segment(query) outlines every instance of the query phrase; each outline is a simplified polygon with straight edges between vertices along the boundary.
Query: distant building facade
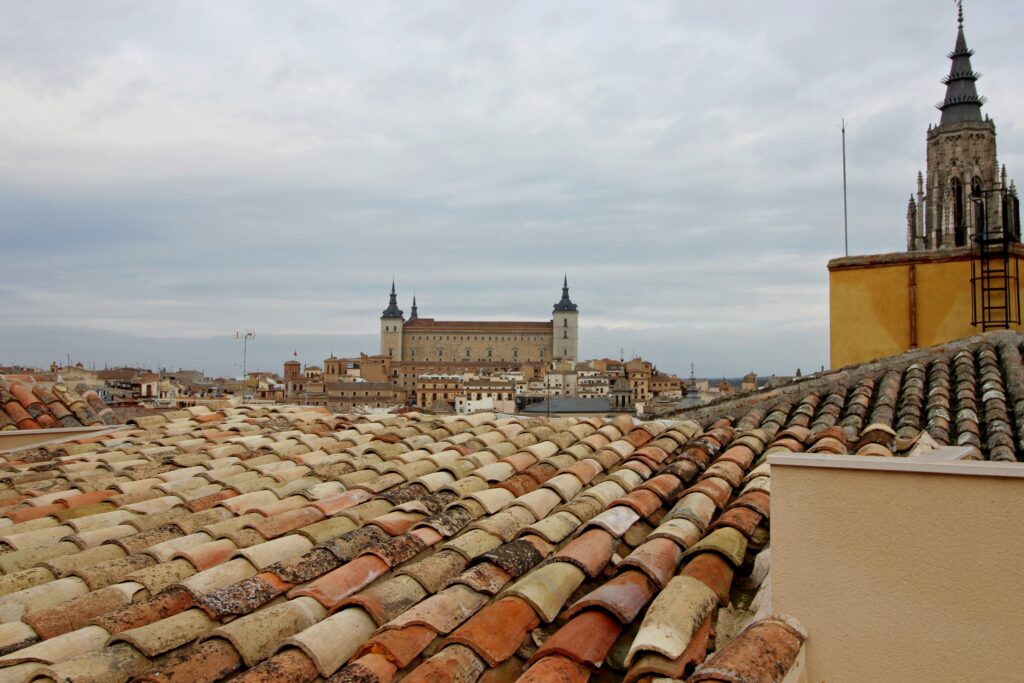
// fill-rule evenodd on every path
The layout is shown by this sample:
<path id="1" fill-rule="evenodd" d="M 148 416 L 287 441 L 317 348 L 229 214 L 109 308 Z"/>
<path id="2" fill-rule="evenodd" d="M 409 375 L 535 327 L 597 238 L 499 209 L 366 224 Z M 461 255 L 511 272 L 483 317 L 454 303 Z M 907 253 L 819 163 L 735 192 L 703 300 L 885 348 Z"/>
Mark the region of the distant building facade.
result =
<path id="1" fill-rule="evenodd" d="M 380 355 L 402 363 L 425 364 L 456 363 L 545 363 L 561 360 L 576 360 L 578 356 L 579 328 L 578 306 L 570 300 L 567 278 L 563 283 L 562 298 L 554 305 L 551 320 L 544 322 L 516 321 L 444 321 L 419 317 L 415 298 L 409 319 L 405 319 L 403 311 L 398 307 L 396 290 L 393 283 L 388 307 L 382 312 L 380 334 Z"/>

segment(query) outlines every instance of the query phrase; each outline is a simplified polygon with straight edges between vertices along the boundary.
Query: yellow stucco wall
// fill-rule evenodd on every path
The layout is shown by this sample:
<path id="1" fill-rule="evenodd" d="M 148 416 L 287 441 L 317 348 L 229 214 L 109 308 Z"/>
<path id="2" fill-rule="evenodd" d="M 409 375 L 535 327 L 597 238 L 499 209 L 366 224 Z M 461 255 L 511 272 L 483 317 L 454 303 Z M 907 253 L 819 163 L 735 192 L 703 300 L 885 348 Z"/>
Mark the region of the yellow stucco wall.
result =
<path id="1" fill-rule="evenodd" d="M 899 353 L 909 348 L 909 305 L 907 293 L 907 266 L 888 266 L 869 269 L 853 269 L 830 272 L 830 363 L 835 368 L 875 358 Z"/>
<path id="2" fill-rule="evenodd" d="M 813 682 L 1020 681 L 1021 635 L 1024 630 L 1024 593 L 1016 589 L 1010 577 L 1024 568 L 1024 545 L 1019 541 L 1024 522 L 1024 477 L 836 469 L 771 464 L 772 497 L 771 611 L 792 616 L 807 628 L 807 680 Z M 992 468 L 1000 463 L 973 463 Z"/>
<path id="3" fill-rule="evenodd" d="M 871 256 L 836 260 L 829 264 L 830 302 L 830 364 L 835 368 L 901 353 L 911 348 L 910 270 L 913 264 L 916 283 L 916 317 L 917 347 L 923 347 L 946 342 L 979 333 L 982 328 L 971 326 L 971 263 L 969 251 L 957 255 L 933 254 L 880 255 L 875 262 Z M 1012 329 L 1023 330 L 1019 324 Z"/>

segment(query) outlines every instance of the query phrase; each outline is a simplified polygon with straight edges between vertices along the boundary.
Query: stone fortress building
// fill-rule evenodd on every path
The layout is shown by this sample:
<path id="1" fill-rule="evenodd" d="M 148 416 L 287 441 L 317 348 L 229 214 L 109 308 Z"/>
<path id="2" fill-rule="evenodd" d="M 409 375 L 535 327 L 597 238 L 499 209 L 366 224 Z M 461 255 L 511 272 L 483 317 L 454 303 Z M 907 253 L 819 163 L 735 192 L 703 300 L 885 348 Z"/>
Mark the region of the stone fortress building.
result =
<path id="1" fill-rule="evenodd" d="M 918 172 L 916 197 L 912 195 L 908 204 L 907 249 L 911 251 L 969 246 L 974 236 L 990 227 L 1006 225 L 1012 229 L 1009 236 L 1014 242 L 1020 239 L 1019 220 L 1015 185 L 1007 182 L 1006 167 L 1000 168 L 997 158 L 995 122 L 981 112 L 986 99 L 978 94 L 976 84 L 980 74 L 974 71 L 971 62 L 974 51 L 968 48 L 963 28 L 963 10 L 961 5 L 958 17 L 958 31 L 954 49 L 948 56 L 951 61 L 950 73 L 941 81 L 947 86 L 944 99 L 936 105 L 941 112 L 940 124 L 927 128 L 927 180 Z"/>
<path id="2" fill-rule="evenodd" d="M 553 307 L 551 320 L 543 322 L 523 321 L 443 321 L 419 316 L 415 296 L 408 320 L 398 306 L 396 289 L 393 282 L 388 306 L 381 315 L 380 353 L 394 362 L 459 364 L 466 363 L 548 363 L 552 361 L 578 361 L 579 313 L 577 305 L 570 300 L 567 278 L 563 280 L 562 297 Z"/>

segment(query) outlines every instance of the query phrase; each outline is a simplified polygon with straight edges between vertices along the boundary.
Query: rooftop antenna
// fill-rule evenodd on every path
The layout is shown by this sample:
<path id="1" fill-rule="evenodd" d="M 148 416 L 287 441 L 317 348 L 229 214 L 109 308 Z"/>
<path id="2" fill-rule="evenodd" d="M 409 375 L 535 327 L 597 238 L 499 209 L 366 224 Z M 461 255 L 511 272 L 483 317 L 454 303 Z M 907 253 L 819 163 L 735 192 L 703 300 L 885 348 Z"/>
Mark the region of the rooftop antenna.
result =
<path id="1" fill-rule="evenodd" d="M 845 118 L 843 118 L 840 125 L 842 141 L 843 188 L 844 222 L 844 252 L 845 256 L 849 257 L 848 242 L 848 220 L 847 197 L 847 181 L 846 150 L 845 137 L 846 129 Z"/>
<path id="2" fill-rule="evenodd" d="M 235 339 L 241 339 L 243 342 L 242 377 L 242 397 L 245 398 L 245 384 L 247 375 L 246 371 L 247 349 L 247 344 L 250 339 L 254 339 L 255 333 L 253 329 L 247 328 L 244 332 L 236 331 L 235 334 Z"/>

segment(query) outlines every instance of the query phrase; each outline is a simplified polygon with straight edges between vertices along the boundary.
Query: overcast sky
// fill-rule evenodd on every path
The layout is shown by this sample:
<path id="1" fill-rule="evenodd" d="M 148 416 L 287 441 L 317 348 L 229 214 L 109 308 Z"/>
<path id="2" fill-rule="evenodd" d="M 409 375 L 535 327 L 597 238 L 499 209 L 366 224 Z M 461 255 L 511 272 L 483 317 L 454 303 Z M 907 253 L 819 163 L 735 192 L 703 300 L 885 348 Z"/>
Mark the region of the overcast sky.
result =
<path id="1" fill-rule="evenodd" d="M 806 372 L 828 363 L 827 261 L 843 252 L 839 120 L 847 117 L 851 254 L 905 249 L 905 203 L 925 162 L 924 132 L 937 113 L 956 29 L 954 4 L 943 0 L 664 2 L 421 2 L 0 0 L 0 363 L 46 364 L 53 360 L 194 367 L 218 374 L 238 374 L 242 349 L 231 333 L 252 327 L 248 369 L 275 369 L 295 351 L 310 364 L 331 354 L 376 353 L 379 320 L 394 273 L 406 314 L 415 291 L 422 315 L 450 319 L 548 319 L 565 272 L 581 312 L 581 355 L 588 357 L 642 354 L 666 370 L 701 376 Z M 1024 180 L 1023 7 L 1019 0 L 969 3 L 965 30 L 999 136 L 1000 161 Z"/>

